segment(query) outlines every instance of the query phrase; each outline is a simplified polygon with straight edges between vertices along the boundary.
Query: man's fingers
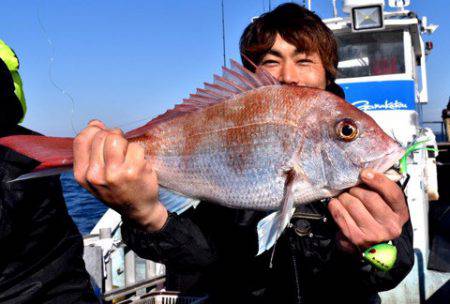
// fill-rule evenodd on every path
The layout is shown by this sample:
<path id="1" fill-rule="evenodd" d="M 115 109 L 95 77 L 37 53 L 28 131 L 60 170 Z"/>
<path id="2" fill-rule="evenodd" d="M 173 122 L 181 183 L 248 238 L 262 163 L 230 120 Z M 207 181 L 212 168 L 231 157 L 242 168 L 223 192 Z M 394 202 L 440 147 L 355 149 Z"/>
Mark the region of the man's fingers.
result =
<path id="1" fill-rule="evenodd" d="M 359 199 L 345 192 L 338 196 L 338 199 L 343 207 L 344 207 L 361 231 L 366 234 L 380 229 L 381 228 L 378 222 L 377 222 Z M 372 238 L 376 238 L 376 236 L 372 236 Z"/>
<path id="2" fill-rule="evenodd" d="M 361 173 L 361 178 L 364 183 L 383 197 L 384 201 L 388 204 L 393 211 L 400 214 L 404 217 L 408 218 L 407 212 L 408 213 L 406 204 L 403 193 L 399 186 L 394 182 L 388 179 L 387 177 L 380 173 L 378 173 L 371 169 L 364 169 Z"/>
<path id="3" fill-rule="evenodd" d="M 375 219 L 378 223 L 382 224 L 386 224 L 391 217 L 396 215 L 394 212 L 389 205 L 385 203 L 383 199 L 379 194 L 372 190 L 365 189 L 361 187 L 353 187 L 349 189 L 349 194 L 358 199 L 362 202 L 367 210 Z"/>
<path id="4" fill-rule="evenodd" d="M 359 245 L 364 243 L 364 237 L 362 232 L 357 225 L 346 209 L 341 203 L 338 199 L 332 198 L 328 204 L 328 208 L 336 223 L 339 227 L 343 234 L 354 244 Z"/>
<path id="5" fill-rule="evenodd" d="M 104 145 L 108 132 L 106 131 L 101 131 L 96 133 L 92 141 L 91 149 L 90 153 L 89 166 L 86 173 L 86 178 L 89 183 L 94 186 L 105 186 L 104 173 L 105 166 L 104 157 Z"/>
<path id="6" fill-rule="evenodd" d="M 114 129 L 110 129 L 110 132 L 114 134 L 120 135 L 120 136 L 124 137 L 124 135 L 123 131 L 119 128 L 112 128 Z"/>
<path id="7" fill-rule="evenodd" d="M 92 119 L 94 120 L 89 121 L 88 126 L 93 127 L 97 127 L 101 129 L 106 129 L 106 127 L 103 122 L 97 119 Z"/>
<path id="8" fill-rule="evenodd" d="M 119 133 L 109 133 L 105 141 L 104 149 L 105 171 L 105 179 L 108 184 L 112 184 L 114 185 L 120 183 L 121 174 L 122 172 L 121 167 L 125 160 L 125 156 L 127 152 L 128 146 L 128 141 Z"/>
<path id="9" fill-rule="evenodd" d="M 115 167 L 120 165 L 124 162 L 126 153 L 127 152 L 128 142 L 123 136 L 118 134 L 114 132 L 115 133 L 109 133 L 106 138 L 104 148 L 104 160 L 107 167 Z"/>
<path id="10" fill-rule="evenodd" d="M 74 160 L 74 175 L 76 180 L 84 187 L 88 187 L 85 179 L 86 177 L 86 172 L 89 166 L 90 159 L 90 155 L 92 142 L 95 136 L 99 132 L 103 130 L 96 126 L 91 126 L 86 128 L 75 137 L 73 146 Z"/>
<path id="11" fill-rule="evenodd" d="M 128 170 L 127 174 L 129 174 L 131 178 L 132 177 L 140 171 L 145 168 L 146 164 L 145 157 L 145 151 L 141 144 L 136 142 L 135 142 L 128 144 L 128 149 L 125 158 L 125 162 L 127 165 Z"/>

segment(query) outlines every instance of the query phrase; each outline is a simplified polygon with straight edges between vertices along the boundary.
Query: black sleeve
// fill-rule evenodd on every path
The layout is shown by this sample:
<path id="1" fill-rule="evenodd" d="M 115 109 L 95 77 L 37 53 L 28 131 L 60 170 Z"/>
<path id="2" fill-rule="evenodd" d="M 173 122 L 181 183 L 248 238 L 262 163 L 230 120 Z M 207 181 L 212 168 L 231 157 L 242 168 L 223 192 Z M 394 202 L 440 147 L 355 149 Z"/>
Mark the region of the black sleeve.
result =
<path id="1" fill-rule="evenodd" d="M 14 85 L 12 77 L 10 72 L 7 67 L 5 63 L 0 59 L 0 128 L 10 127 L 15 125 L 19 122 L 23 115 L 23 111 L 22 107 L 18 98 L 14 92 Z"/>
<path id="2" fill-rule="evenodd" d="M 256 226 L 259 220 L 265 216 L 266 212 L 235 209 L 222 206 L 208 202 L 201 202 L 195 209 L 191 208 L 180 215 L 170 214 L 165 226 L 159 231 L 152 233 L 147 233 L 125 220 L 122 226 L 122 237 L 126 244 L 141 257 L 164 263 L 169 268 L 173 271 L 179 273 L 199 272 L 203 273 L 217 266 L 224 265 L 231 265 L 245 261 L 251 260 L 255 257 L 258 247 L 258 241 Z"/>
<path id="3" fill-rule="evenodd" d="M 170 213 L 167 221 L 162 229 L 156 232 L 150 233 L 141 230 L 130 222 L 124 219 L 122 227 L 122 237 L 125 243 L 142 258 L 148 259 L 165 264 L 167 266 L 182 272 L 197 271 L 206 268 L 216 260 L 214 251 L 208 240 L 196 223 L 189 217 L 191 211 L 186 214 L 178 215 L 174 213 Z"/>
<path id="4" fill-rule="evenodd" d="M 397 249 L 397 259 L 392 269 L 387 272 L 378 271 L 374 267 L 362 262 L 362 260 L 355 261 L 353 257 L 344 256 L 344 254 L 337 259 L 341 261 L 341 271 L 346 271 L 351 274 L 346 276 L 347 278 L 351 278 L 355 281 L 350 285 L 357 289 L 370 293 L 379 292 L 389 290 L 394 288 L 403 280 L 413 267 L 414 262 L 413 235 L 411 221 L 409 220 L 403 227 L 401 236 L 396 239 L 392 240 Z"/>
<path id="5" fill-rule="evenodd" d="M 83 259 L 83 240 L 77 228 L 68 214 L 64 201 L 61 185 L 58 177 L 49 177 L 17 182 L 8 182 L 20 175 L 29 171 L 36 166 L 37 162 L 4 147 L 0 147 L 0 249 L 0 303 L 98 303 L 91 288 L 89 275 L 86 270 Z M 28 131 L 21 134 L 29 134 Z"/>
<path id="6" fill-rule="evenodd" d="M 383 291 L 391 289 L 397 286 L 406 276 L 411 270 L 414 264 L 413 234 L 411 220 L 407 220 L 409 221 L 403 226 L 402 233 L 399 238 L 392 240 L 393 244 L 397 249 L 397 259 L 392 269 L 387 272 L 375 271 L 371 271 L 365 276 L 364 280 L 368 286 L 373 286 L 376 291 Z"/>

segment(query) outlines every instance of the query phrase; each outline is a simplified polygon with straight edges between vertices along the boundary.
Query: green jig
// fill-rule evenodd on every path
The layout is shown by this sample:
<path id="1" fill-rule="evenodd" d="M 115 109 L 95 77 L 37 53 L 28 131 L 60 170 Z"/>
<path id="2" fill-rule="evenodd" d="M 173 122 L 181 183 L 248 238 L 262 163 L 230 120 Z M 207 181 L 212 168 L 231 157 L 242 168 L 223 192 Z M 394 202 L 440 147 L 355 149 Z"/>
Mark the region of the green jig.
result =
<path id="1" fill-rule="evenodd" d="M 373 246 L 364 251 L 363 255 L 363 259 L 367 261 L 379 270 L 386 272 L 390 270 L 396 262 L 397 256 L 397 248 L 390 242 L 388 243 L 381 243 Z"/>
<path id="2" fill-rule="evenodd" d="M 412 154 L 414 152 L 420 150 L 424 150 L 438 152 L 438 150 L 434 148 L 425 147 L 421 146 L 430 140 L 429 139 L 425 139 L 427 140 L 420 141 L 413 144 L 409 147 L 407 148 L 405 153 L 403 157 L 401 158 L 400 163 L 400 173 L 403 174 L 407 172 L 407 160 L 408 156 Z"/>

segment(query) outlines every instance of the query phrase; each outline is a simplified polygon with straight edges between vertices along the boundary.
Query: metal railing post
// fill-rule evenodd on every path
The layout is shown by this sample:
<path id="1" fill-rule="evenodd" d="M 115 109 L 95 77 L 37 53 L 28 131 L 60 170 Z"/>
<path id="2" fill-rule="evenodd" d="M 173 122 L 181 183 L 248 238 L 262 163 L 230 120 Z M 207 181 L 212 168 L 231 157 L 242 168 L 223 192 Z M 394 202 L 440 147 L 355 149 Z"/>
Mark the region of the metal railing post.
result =
<path id="1" fill-rule="evenodd" d="M 146 279 L 148 279 L 154 276 L 155 276 L 155 264 L 150 261 L 151 260 L 146 260 L 145 263 L 146 266 L 145 269 L 146 270 L 145 275 Z"/>
<path id="2" fill-rule="evenodd" d="M 106 273 L 105 279 L 104 282 L 104 289 L 106 292 L 112 290 L 112 264 L 110 256 L 105 263 Z M 100 240 L 101 239 L 106 239 L 111 238 L 111 234 L 112 232 L 111 228 L 100 228 L 99 233 Z"/>
<path id="3" fill-rule="evenodd" d="M 136 262 L 135 255 L 133 251 L 126 247 L 124 250 L 125 254 L 124 268 L 125 282 L 125 286 L 128 286 L 133 284 L 136 283 Z"/>

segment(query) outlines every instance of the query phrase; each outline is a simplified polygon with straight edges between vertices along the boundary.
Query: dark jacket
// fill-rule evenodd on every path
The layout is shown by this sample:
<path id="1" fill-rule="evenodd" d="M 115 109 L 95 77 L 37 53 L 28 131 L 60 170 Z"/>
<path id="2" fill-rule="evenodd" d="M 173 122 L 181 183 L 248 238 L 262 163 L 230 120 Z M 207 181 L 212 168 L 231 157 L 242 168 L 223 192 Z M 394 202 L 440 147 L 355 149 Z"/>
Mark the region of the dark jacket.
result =
<path id="1" fill-rule="evenodd" d="M 197 208 L 181 215 L 171 214 L 168 221 L 161 231 L 153 233 L 144 233 L 130 223 L 125 221 L 122 227 L 123 240 L 141 257 L 164 263 L 167 268 L 167 282 L 169 290 L 180 290 L 188 294 L 208 293 L 214 303 L 378 303 L 379 299 L 377 292 L 394 288 L 407 274 L 414 264 L 411 222 L 405 224 L 402 234 L 394 243 L 398 249 L 398 259 L 393 269 L 386 273 L 379 272 L 362 262 L 361 258 L 347 255 L 337 250 L 335 239 L 338 229 L 325 205 L 320 202 L 299 206 L 291 221 L 292 227 L 286 229 L 276 244 L 272 269 L 269 266 L 272 249 L 256 257 L 257 246 L 256 223 L 267 214 L 255 211 L 235 210 L 203 202 Z"/>
<path id="2" fill-rule="evenodd" d="M 52 177 L 9 183 L 7 182 L 31 170 L 36 166 L 37 162 L 0 145 L 0 303 L 97 303 L 90 284 L 90 278 L 87 272 L 82 258 L 83 252 L 83 245 L 82 238 L 77 228 L 68 214 L 62 193 L 59 177 Z M 18 126 L 6 131 L 0 132 L 0 136 L 16 134 L 34 134 L 26 129 Z"/>
<path id="3" fill-rule="evenodd" d="M 0 303 L 97 303 L 90 284 L 90 278 L 84 267 L 82 237 L 68 214 L 62 193 L 59 177 L 52 177 L 9 183 L 8 182 L 23 174 L 31 171 L 39 163 L 0 145 Z M 12 135 L 28 135 L 36 133 L 16 125 L 23 115 L 22 108 L 15 94 L 11 76 L 4 63 L 0 59 L 0 137 Z"/>

